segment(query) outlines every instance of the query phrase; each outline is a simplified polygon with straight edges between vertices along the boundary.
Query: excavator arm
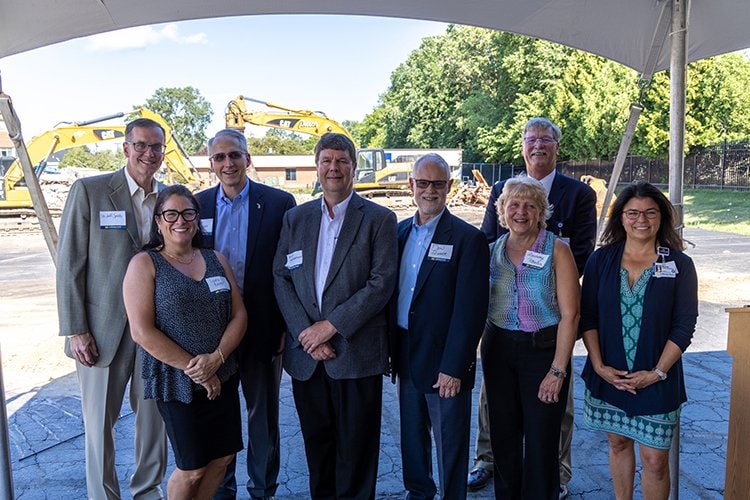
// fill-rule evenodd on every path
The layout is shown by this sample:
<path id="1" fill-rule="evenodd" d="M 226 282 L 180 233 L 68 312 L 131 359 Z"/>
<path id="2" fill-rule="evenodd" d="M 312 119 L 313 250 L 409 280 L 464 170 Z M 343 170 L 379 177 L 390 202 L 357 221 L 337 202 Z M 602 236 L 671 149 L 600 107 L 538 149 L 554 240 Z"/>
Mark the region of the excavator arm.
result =
<path id="1" fill-rule="evenodd" d="M 246 98 L 240 95 L 228 104 L 225 113 L 226 127 L 244 131 L 246 124 L 270 127 L 312 135 L 318 137 L 330 132 L 343 134 L 353 140 L 348 131 L 336 121 L 329 118 L 323 112 L 306 110 L 295 110 L 276 104 L 250 98 Z M 258 103 L 278 111 L 247 111 L 246 100 Z"/>
<path id="2" fill-rule="evenodd" d="M 107 125 L 98 123 L 125 116 L 123 112 L 117 114 L 83 122 L 62 124 L 33 138 L 27 146 L 28 155 L 35 167 L 35 172 L 38 177 L 45 169 L 49 157 L 56 152 L 76 147 L 107 141 L 122 140 L 125 135 L 125 125 Z M 140 108 L 134 112 L 134 116 L 153 119 L 165 129 L 166 148 L 164 162 L 167 166 L 168 182 L 180 182 L 190 185 L 194 190 L 201 187 L 200 177 L 181 146 L 174 136 L 171 129 L 161 116 L 145 108 Z M 23 174 L 20 164 L 16 159 L 5 171 L 0 190 L 0 208 L 21 208 L 32 207 L 32 201 L 27 189 L 22 185 Z"/>

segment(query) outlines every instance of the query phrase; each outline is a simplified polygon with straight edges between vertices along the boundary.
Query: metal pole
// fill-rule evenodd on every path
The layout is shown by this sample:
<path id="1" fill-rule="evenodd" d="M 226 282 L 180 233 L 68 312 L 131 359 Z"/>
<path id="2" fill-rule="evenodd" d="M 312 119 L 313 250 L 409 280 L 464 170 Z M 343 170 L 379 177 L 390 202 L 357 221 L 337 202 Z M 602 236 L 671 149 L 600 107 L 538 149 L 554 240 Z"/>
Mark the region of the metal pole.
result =
<path id="1" fill-rule="evenodd" d="M 2 92 L 2 83 L 0 78 L 0 109 L 9 135 L 15 147 L 17 159 L 21 164 L 28 190 L 42 231 L 54 264 L 56 265 L 58 235 L 44 197 L 38 180 L 36 176 L 23 140 L 20 122 L 13 107 L 10 97 Z"/>
<path id="2" fill-rule="evenodd" d="M 681 235 L 684 224 L 683 187 L 685 118 L 686 102 L 687 39 L 688 0 L 672 0 L 670 72 L 671 83 L 670 88 L 670 129 L 669 164 L 670 168 L 669 183 L 669 192 L 670 200 L 676 211 L 676 227 Z M 671 486 L 670 500 L 679 500 L 679 474 L 680 428 L 679 423 L 673 438 L 669 458 Z"/>

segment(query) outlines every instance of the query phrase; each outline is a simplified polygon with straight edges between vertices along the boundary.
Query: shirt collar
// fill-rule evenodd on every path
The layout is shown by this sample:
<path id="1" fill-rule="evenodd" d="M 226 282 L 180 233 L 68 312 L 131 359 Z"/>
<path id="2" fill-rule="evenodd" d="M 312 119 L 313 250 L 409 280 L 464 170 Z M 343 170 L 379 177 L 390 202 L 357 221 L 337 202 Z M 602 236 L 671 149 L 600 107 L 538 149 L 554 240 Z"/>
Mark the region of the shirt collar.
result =
<path id="1" fill-rule="evenodd" d="M 128 185 L 129 191 L 131 197 L 141 188 L 128 172 L 127 167 L 123 167 L 123 169 L 126 179 Z M 152 188 L 147 194 L 144 189 L 144 198 L 151 194 L 155 194 L 158 192 L 157 185 L 152 177 Z"/>
<path id="2" fill-rule="evenodd" d="M 445 212 L 445 206 L 440 213 L 425 224 L 420 225 L 418 222 L 418 212 L 415 213 L 412 220 L 412 228 L 422 228 L 427 229 L 431 231 L 434 230 L 440 219 Z"/>
<path id="3" fill-rule="evenodd" d="M 240 201 L 244 200 L 249 196 L 250 186 L 251 183 L 248 179 L 241 192 L 233 200 L 228 198 L 224 193 L 223 188 L 219 184 L 217 191 L 217 201 L 225 203 L 231 205 L 236 201 Z"/>
<path id="4" fill-rule="evenodd" d="M 553 168 L 552 172 L 540 180 L 545 190 L 547 197 L 549 197 L 554 179 L 556 174 L 556 170 L 554 169 Z"/>
<path id="5" fill-rule="evenodd" d="M 333 206 L 334 219 L 340 215 L 345 214 L 348 206 L 353 196 L 354 190 L 344 200 L 337 204 Z M 328 216 L 328 209 L 325 200 L 324 196 L 321 196 L 321 209 L 324 216 Z"/>

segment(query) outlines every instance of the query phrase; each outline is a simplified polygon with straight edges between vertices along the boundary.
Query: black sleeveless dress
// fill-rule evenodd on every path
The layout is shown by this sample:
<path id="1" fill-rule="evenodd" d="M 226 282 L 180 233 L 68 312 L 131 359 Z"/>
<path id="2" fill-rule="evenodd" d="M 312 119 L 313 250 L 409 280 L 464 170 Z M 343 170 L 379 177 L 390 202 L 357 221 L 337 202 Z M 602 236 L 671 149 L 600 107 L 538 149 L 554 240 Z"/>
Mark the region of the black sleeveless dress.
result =
<path id="1" fill-rule="evenodd" d="M 216 373 L 222 383 L 221 395 L 212 401 L 208 400 L 205 389 L 191 380 L 184 372 L 159 361 L 144 351 L 143 362 L 144 396 L 155 400 L 166 427 L 177 465 L 182 470 L 194 470 L 205 466 L 211 461 L 237 452 L 243 449 L 240 407 L 238 389 L 237 362 L 233 353 Z M 158 252 L 151 250 L 149 254 L 155 266 L 154 300 L 156 326 L 182 348 L 194 355 L 212 352 L 217 348 L 231 315 L 231 291 L 222 265 L 212 250 L 200 250 L 207 266 L 204 279 L 197 281 L 177 270 Z"/>

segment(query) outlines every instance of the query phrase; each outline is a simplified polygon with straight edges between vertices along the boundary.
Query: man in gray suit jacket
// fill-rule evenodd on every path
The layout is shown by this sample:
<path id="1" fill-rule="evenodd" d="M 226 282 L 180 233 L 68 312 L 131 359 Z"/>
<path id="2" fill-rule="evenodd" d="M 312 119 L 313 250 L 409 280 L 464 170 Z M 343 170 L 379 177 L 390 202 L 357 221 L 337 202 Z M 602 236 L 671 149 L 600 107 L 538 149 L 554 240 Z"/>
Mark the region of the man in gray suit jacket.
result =
<path id="1" fill-rule="evenodd" d="M 75 181 L 70 191 L 61 221 L 57 269 L 57 294 L 60 334 L 65 337 L 65 354 L 75 359 L 80 386 L 85 437 L 86 476 L 88 497 L 94 499 L 120 499 L 120 489 L 116 473 L 113 428 L 117 420 L 128 382 L 130 382 L 129 401 L 135 415 L 135 470 L 130 482 L 130 495 L 136 499 L 162 498 L 161 484 L 166 470 L 167 452 L 164 425 L 153 400 L 144 400 L 139 353 L 130 335 L 122 297 L 122 281 L 129 262 L 148 239 L 157 192 L 160 185 L 152 178 L 164 159 L 165 137 L 163 128 L 153 120 L 139 119 L 127 124 L 123 149 L 127 159 L 126 166 L 116 172 Z"/>
<path id="2" fill-rule="evenodd" d="M 396 217 L 390 210 L 363 199 L 353 192 L 356 153 L 353 143 L 345 135 L 328 133 L 321 138 L 315 149 L 318 178 L 323 190 L 323 197 L 290 210 L 285 215 L 274 263 L 276 297 L 288 328 L 283 365 L 292 378 L 293 393 L 305 444 L 312 498 L 374 498 L 377 475 L 382 397 L 382 378 L 387 369 L 387 316 L 385 308 L 394 290 L 397 268 Z"/>

